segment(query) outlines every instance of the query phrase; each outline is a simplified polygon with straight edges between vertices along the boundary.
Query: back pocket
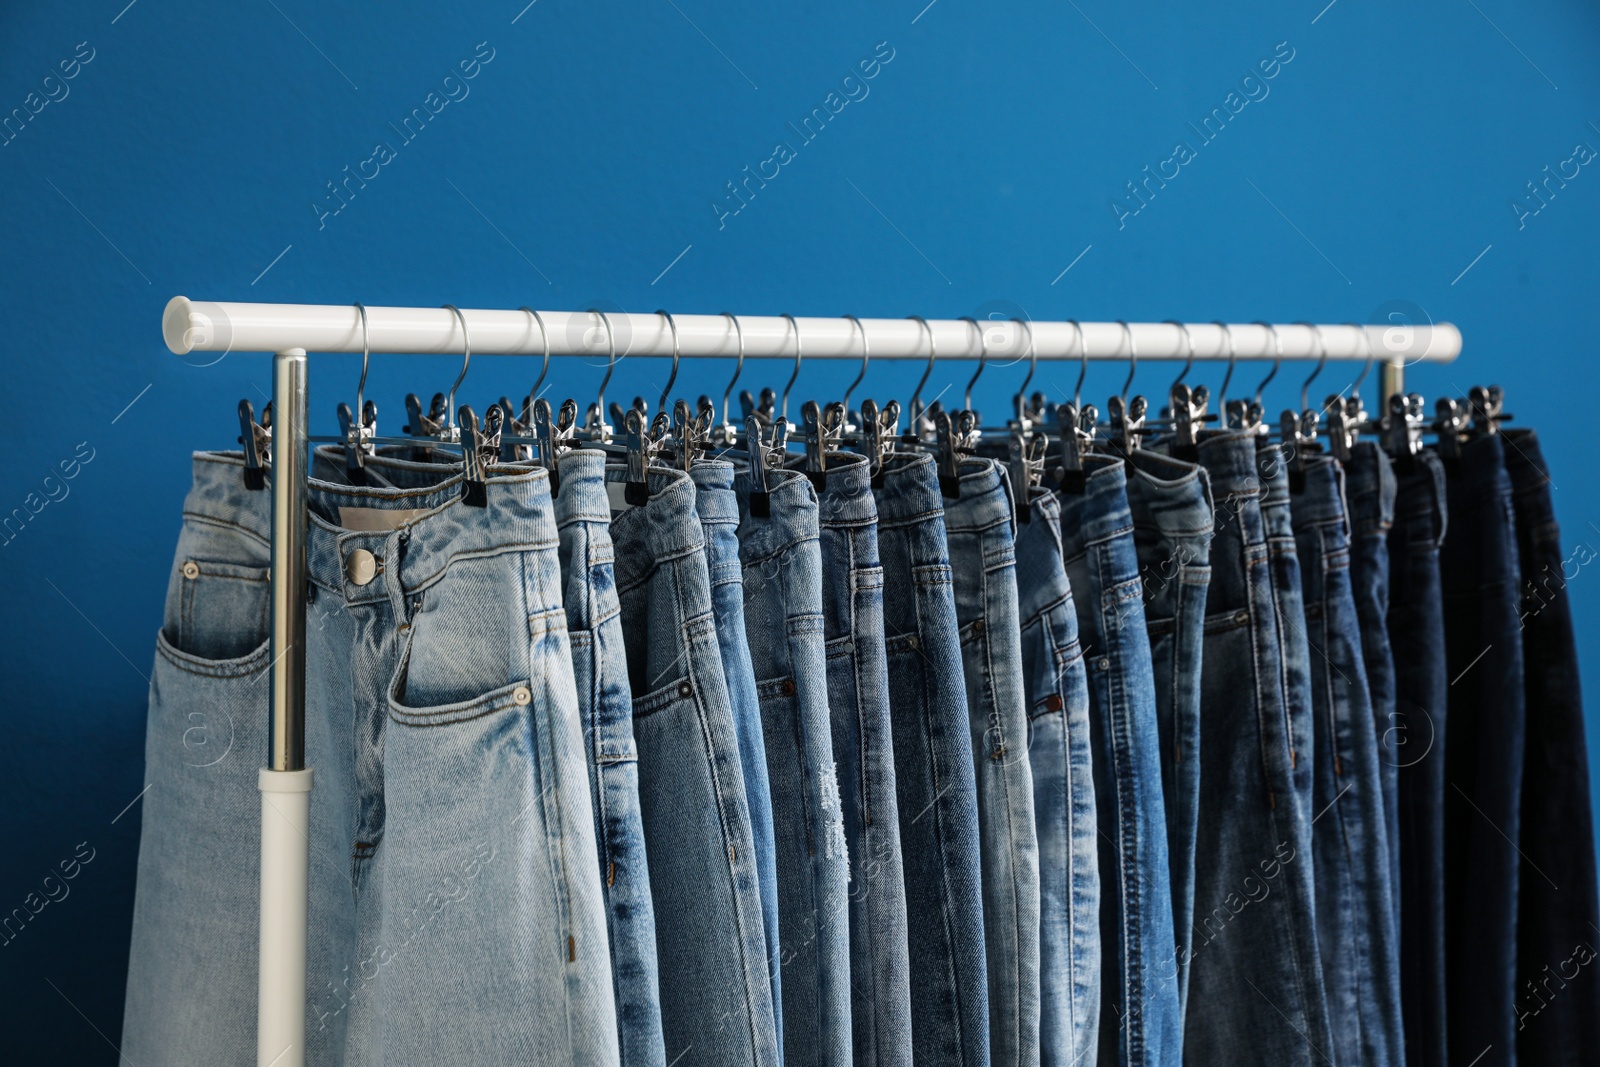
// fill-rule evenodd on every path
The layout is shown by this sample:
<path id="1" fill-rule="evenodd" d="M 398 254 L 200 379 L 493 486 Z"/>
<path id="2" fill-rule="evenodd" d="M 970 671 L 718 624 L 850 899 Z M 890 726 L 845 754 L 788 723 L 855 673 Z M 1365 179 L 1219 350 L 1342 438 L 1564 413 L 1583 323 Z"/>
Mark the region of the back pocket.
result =
<path id="1" fill-rule="evenodd" d="M 189 519 L 180 537 L 168 592 L 163 633 L 168 644 L 177 651 L 202 660 L 228 660 L 246 656 L 267 641 L 270 616 L 269 550 L 264 541 L 243 531 Z"/>

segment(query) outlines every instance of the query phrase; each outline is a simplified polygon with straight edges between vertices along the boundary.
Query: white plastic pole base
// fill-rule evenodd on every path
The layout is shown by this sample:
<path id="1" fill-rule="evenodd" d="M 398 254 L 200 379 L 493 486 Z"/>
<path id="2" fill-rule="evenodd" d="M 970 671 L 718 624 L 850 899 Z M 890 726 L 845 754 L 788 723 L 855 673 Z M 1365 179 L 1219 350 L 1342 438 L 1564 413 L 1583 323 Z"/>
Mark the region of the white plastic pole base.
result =
<path id="1" fill-rule="evenodd" d="M 305 1067 L 305 1032 L 309 806 L 312 770 L 278 771 L 261 768 L 258 782 L 262 797 L 260 892 L 260 931 L 258 1033 L 258 1067 Z"/>

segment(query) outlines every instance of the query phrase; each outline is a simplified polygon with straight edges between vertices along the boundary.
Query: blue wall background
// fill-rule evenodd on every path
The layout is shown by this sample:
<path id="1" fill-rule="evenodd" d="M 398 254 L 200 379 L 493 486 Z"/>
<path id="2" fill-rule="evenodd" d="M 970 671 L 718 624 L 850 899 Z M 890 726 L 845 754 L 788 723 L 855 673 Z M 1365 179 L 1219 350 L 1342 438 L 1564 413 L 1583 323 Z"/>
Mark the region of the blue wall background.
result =
<path id="1" fill-rule="evenodd" d="M 70 889 L 0 950 L 0 996 L 8 1044 L 23 1059 L 114 1062 L 139 823 L 146 682 L 192 449 L 232 447 L 238 398 L 265 399 L 268 358 L 178 359 L 162 346 L 158 316 L 170 295 L 236 300 L 770 313 L 958 316 L 1007 300 L 1036 318 L 1367 321 L 1395 306 L 1460 325 L 1467 349 L 1455 366 L 1413 370 L 1409 384 L 1431 396 L 1498 381 L 1519 418 L 1543 431 L 1567 543 L 1600 547 L 1600 473 L 1576 458 L 1593 424 L 1574 406 L 1592 397 L 1599 172 L 1568 159 L 1600 148 L 1599 13 L 1577 0 L 1192 4 L 898 2 L 753 5 L 711 0 L 366 5 L 257 0 L 221 8 L 188 0 L 8 4 L 0 15 L 0 114 L 39 109 L 0 146 L 0 290 L 5 296 L 3 513 L 48 490 L 57 496 L 0 549 L 5 734 L 0 770 L 7 806 L 0 911 L 9 912 L 84 841 L 94 853 Z M 403 421 L 402 395 L 447 387 L 455 366 L 398 356 L 378 359 L 368 389 L 391 431 Z M 1184 139 L 1198 150 L 1153 201 L 1119 223 L 1112 200 Z M 1588 679 L 1600 680 L 1600 579 L 1584 566 L 1570 582 Z M 475 366 L 461 396 L 475 402 L 525 392 L 537 367 L 500 360 Z M 313 410 L 323 433 L 356 381 L 354 356 L 315 363 Z M 796 153 L 740 213 L 718 219 L 725 184 L 769 158 L 780 139 Z M 369 159 L 380 140 L 396 152 L 336 215 L 324 185 Z M 666 366 L 630 361 L 618 369 L 611 396 L 654 395 Z M 1511 207 L 1546 167 L 1579 171 L 1536 214 Z M 832 92 L 856 95 L 810 144 L 788 129 Z M 1189 129 L 1233 92 L 1257 96 L 1207 145 Z M 392 128 L 432 93 L 450 101 L 406 144 Z M 563 361 L 553 394 L 589 394 L 600 371 Z M 853 368 L 810 366 L 799 392 L 833 395 Z M 1020 372 L 990 371 L 976 399 L 1000 411 Z M 858 395 L 905 393 L 903 377 L 882 365 Z M 1270 410 L 1294 403 L 1299 377 L 1287 372 L 1267 391 Z M 93 455 L 66 483 L 43 481 L 86 442 Z M 1240 82 L 1274 52 L 1293 56 L 1263 85 Z M 841 80 L 876 52 L 890 58 L 865 85 Z M 1121 370 L 1092 370 L 1088 394 L 1115 390 Z M 1159 394 L 1171 376 L 1147 369 L 1136 387 Z M 1072 374 L 1056 367 L 1035 382 L 1069 391 Z M 722 385 L 730 367 L 717 364 L 689 385 Z M 951 366 L 934 388 L 965 381 L 969 368 Z M 471 80 L 444 81 L 477 54 Z"/>

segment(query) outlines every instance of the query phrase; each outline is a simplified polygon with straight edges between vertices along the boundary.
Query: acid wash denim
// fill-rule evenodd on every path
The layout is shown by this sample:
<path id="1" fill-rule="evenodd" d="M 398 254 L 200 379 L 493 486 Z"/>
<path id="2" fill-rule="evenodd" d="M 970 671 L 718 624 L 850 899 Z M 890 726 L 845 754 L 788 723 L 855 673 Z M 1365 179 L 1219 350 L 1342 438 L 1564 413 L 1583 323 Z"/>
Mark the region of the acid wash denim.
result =
<path id="1" fill-rule="evenodd" d="M 1524 675 L 1519 621 L 1521 585 L 1511 488 L 1499 433 L 1467 441 L 1459 460 L 1445 465 L 1451 531 L 1441 550 L 1450 729 L 1446 753 L 1447 782 L 1444 796 L 1446 956 L 1451 1061 L 1469 1061 L 1483 1053 L 1479 1067 L 1515 1064 L 1518 980 L 1523 971 L 1536 975 L 1548 961 L 1531 962 L 1531 970 L 1520 963 L 1516 953 L 1520 856 L 1517 851 L 1524 754 Z"/>
<path id="2" fill-rule="evenodd" d="M 1051 491 L 1036 489 L 1015 537 L 1025 699 L 1029 717 L 1029 763 L 1032 770 L 1040 881 L 1040 1060 L 1043 1067 L 1077 1067 L 1094 1062 L 1098 1043 L 1101 962 L 1098 836 L 1091 752 L 1089 691 L 1074 602 L 1063 563 L 1059 501 Z"/>
<path id="3" fill-rule="evenodd" d="M 1350 537 L 1341 464 L 1328 456 L 1304 457 L 1303 481 L 1292 495 L 1291 506 L 1303 579 L 1307 630 L 1311 650 L 1312 703 L 1317 736 L 1312 830 L 1318 937 L 1335 1063 L 1398 1064 L 1403 1057 L 1397 932 L 1390 884 L 1391 868 L 1380 759 L 1350 570 Z"/>
<path id="4" fill-rule="evenodd" d="M 705 460 L 694 463 L 690 472 L 696 486 L 696 505 L 704 533 L 718 643 L 738 741 L 755 850 L 777 1040 L 781 1058 L 783 1043 L 783 1021 L 779 956 L 778 883 L 773 815 L 760 707 L 746 630 L 742 565 L 739 559 L 739 506 L 733 489 L 734 469 L 731 461 Z"/>
<path id="5" fill-rule="evenodd" d="M 831 461 L 819 501 L 823 615 L 825 628 L 829 708 L 851 875 L 849 906 L 854 1063 L 860 1067 L 910 1067 L 912 1026 L 907 918 L 884 629 L 884 573 L 879 559 L 876 506 L 864 457 L 843 457 Z"/>
<path id="6" fill-rule="evenodd" d="M 1576 651 L 1567 586 L 1596 555 L 1589 543 L 1564 552 L 1552 504 L 1551 484 L 1537 436 L 1530 430 L 1505 430 L 1505 462 L 1513 490 L 1522 585 L 1521 627 L 1526 661 L 1527 750 L 1521 802 L 1521 850 L 1524 854 L 1519 893 L 1518 940 L 1517 1056 L 1525 1064 L 1577 1062 L 1600 1047 L 1600 979 L 1592 965 L 1600 927 L 1600 893 L 1597 889 L 1589 781 Z"/>
<path id="7" fill-rule="evenodd" d="M 1440 548 L 1447 531 L 1447 501 L 1443 464 L 1432 452 L 1395 460 L 1397 486 L 1395 523 L 1389 534 L 1390 594 L 1387 628 L 1394 657 L 1396 706 L 1391 745 L 1399 767 L 1402 1010 L 1408 1067 L 1445 1067 L 1448 1063 L 1445 944 L 1444 823 L 1446 781 L 1445 752 L 1449 679 L 1446 666 Z"/>
<path id="8" fill-rule="evenodd" d="M 1040 881 L 1032 779 L 1028 754 L 1028 719 L 1020 643 L 1013 507 L 1006 469 L 993 459 L 969 459 L 959 466 L 959 498 L 945 502 L 945 522 L 954 586 L 979 806 L 979 829 L 989 997 L 991 1063 L 996 1067 L 1039 1067 L 1039 971 Z"/>
<path id="9" fill-rule="evenodd" d="M 649 469 L 647 503 L 613 512 L 611 529 L 639 756 L 639 785 L 655 913 L 662 1016 L 668 1063 L 745 1067 L 777 1067 L 779 1059 L 754 844 L 737 734 L 720 656 L 702 525 L 696 509 L 696 489 L 688 474 L 663 468 Z M 608 487 L 619 500 L 627 471 L 607 466 Z"/>
<path id="10" fill-rule="evenodd" d="M 310 482 L 307 752 L 316 777 L 310 826 L 308 1061 L 473 1063 L 488 1060 L 618 1063 L 605 919 L 560 590 L 556 530 L 544 474 L 518 470 L 490 480 L 486 508 L 463 506 L 459 477 L 415 490 L 353 488 Z M 266 544 L 268 493 L 244 491 L 240 456 L 199 455 L 175 575 L 196 587 L 178 592 L 178 615 L 165 639 L 176 655 L 158 654 L 155 703 L 167 712 L 162 660 L 219 681 L 240 636 L 237 622 L 218 630 L 210 620 L 217 607 L 250 621 L 257 609 L 203 579 L 266 583 L 243 556 L 226 565 L 216 557 L 246 543 Z M 189 901 L 176 932 L 193 931 L 205 944 L 177 954 L 186 968 L 173 1005 L 142 1002 L 162 985 L 149 973 L 137 914 L 126 1051 L 142 1047 L 149 1062 L 249 1062 L 248 1049 L 220 1050 L 208 1036 L 221 1011 L 202 1022 L 181 1017 L 219 991 L 253 1017 L 255 946 L 212 957 L 231 937 L 196 920 L 215 906 L 217 882 L 210 870 L 188 881 L 210 899 Z M 192 819 L 226 818 L 226 828 L 184 827 L 190 845 L 221 833 L 228 853 L 255 857 L 249 838 L 259 822 L 196 794 L 186 801 Z M 396 529 L 357 531 L 335 525 L 346 508 L 408 511 Z M 229 901 L 254 942 L 255 864 L 240 862 L 235 890 L 249 901 Z M 347 559 L 361 549 L 380 562 L 376 579 L 362 585 L 349 575 Z M 206 981 L 194 964 L 225 957 L 244 982 Z M 168 906 L 182 903 L 160 885 L 182 862 L 152 855 L 163 870 L 148 886 Z M 488 655 L 481 613 L 499 601 L 499 617 L 525 619 L 525 625 L 488 631 Z M 235 697 L 194 707 L 206 731 L 217 708 L 240 707 Z M 246 1020 L 226 1041 L 253 1045 L 254 1025 Z M 483 1025 L 439 1027 L 441 1016 Z M 151 1033 L 150 1024 L 183 1027 L 182 1033 Z M 170 953 L 174 930 L 153 932 Z M 149 838 L 159 849 L 169 825 Z M 255 758 L 237 751 L 253 774 Z"/>
<path id="11" fill-rule="evenodd" d="M 1093 770 L 1099 828 L 1100 938 L 1103 951 L 1099 1062 L 1112 1067 L 1179 1062 L 1182 1054 L 1183 1029 L 1179 1001 L 1166 829 L 1152 663 L 1122 460 L 1098 454 L 1084 459 L 1085 491 L 1060 495 L 1063 558 L 1077 613 L 1080 638 L 1085 651 L 1092 718 Z"/>
<path id="12" fill-rule="evenodd" d="M 1200 723 L 1201 664 L 1214 518 L 1208 475 L 1200 466 L 1139 448 L 1130 455 L 1127 491 L 1142 582 L 1144 609 L 1151 645 L 1167 833 L 1180 1012 L 1185 1011 L 1193 933 L 1195 842 L 1199 799 L 1201 750 Z"/>
<path id="13" fill-rule="evenodd" d="M 798 472 L 778 470 L 771 473 L 770 514 L 758 517 L 749 510 L 750 479 L 735 479 L 740 506 L 739 547 L 744 573 L 745 620 L 760 707 L 774 811 L 784 1029 L 783 1061 L 786 1067 L 843 1067 L 851 1063 L 852 1047 L 848 897 L 850 870 L 832 742 L 825 660 L 821 561 L 817 497 L 810 481 Z"/>
<path id="14" fill-rule="evenodd" d="M 882 487 L 875 491 L 879 520 L 879 548 L 885 574 L 884 608 L 891 715 L 906 891 L 911 972 L 913 1061 L 945 1067 L 988 1067 L 989 1025 L 975 773 L 943 503 L 932 456 L 892 455 L 883 462 Z"/>
<path id="15" fill-rule="evenodd" d="M 1390 859 L 1389 886 L 1396 930 L 1400 919 L 1400 839 L 1398 785 L 1400 760 L 1395 705 L 1395 663 L 1385 623 L 1389 605 L 1390 568 L 1388 538 L 1393 525 L 1397 485 L 1391 461 L 1374 441 L 1358 441 L 1345 468 L 1347 497 L 1352 534 L 1350 576 L 1360 628 L 1360 639 L 1378 746 L 1384 815 Z"/>
<path id="16" fill-rule="evenodd" d="M 559 459 L 560 489 L 555 502 L 566 613 L 579 708 L 589 760 L 590 789 L 608 924 L 622 1063 L 644 1067 L 665 1067 L 665 1048 L 661 1028 L 654 915 L 639 798 L 637 749 L 634 741 L 632 701 L 613 566 L 614 550 L 609 531 L 610 507 L 605 481 L 605 455 L 595 450 L 571 450 Z"/>
<path id="17" fill-rule="evenodd" d="M 1197 454 L 1208 475 L 1216 506 L 1201 691 L 1201 792 L 1196 847 L 1195 925 L 1190 963 L 1190 1005 L 1185 1020 L 1185 1056 L 1195 1064 L 1322 1065 L 1329 1062 L 1331 1045 L 1316 937 L 1311 849 L 1294 776 L 1272 558 L 1262 506 L 1263 485 L 1252 435 L 1220 431 L 1203 433 Z"/>

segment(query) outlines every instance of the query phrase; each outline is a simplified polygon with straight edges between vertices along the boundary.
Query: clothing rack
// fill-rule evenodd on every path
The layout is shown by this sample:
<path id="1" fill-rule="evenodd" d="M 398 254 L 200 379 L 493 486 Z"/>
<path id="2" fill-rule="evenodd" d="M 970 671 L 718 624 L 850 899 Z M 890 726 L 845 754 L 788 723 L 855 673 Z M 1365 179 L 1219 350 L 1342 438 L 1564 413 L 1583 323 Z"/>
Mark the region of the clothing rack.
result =
<path id="1" fill-rule="evenodd" d="M 164 309 L 162 328 L 169 350 L 180 355 L 195 351 L 274 352 L 271 490 L 271 713 L 268 764 L 258 775 L 262 799 L 258 1067 L 304 1067 L 308 830 L 312 770 L 305 766 L 305 646 L 308 426 L 308 352 L 454 354 L 493 355 L 670 356 L 779 359 L 936 360 L 1084 360 L 1375 361 L 1383 368 L 1383 399 L 1403 390 L 1403 367 L 1420 362 L 1450 362 L 1461 352 L 1461 333 L 1448 322 L 1420 326 L 1179 323 L 818 318 L 770 316 L 686 315 L 382 307 L 365 307 L 365 329 L 357 306 L 194 301 L 175 295 Z"/>

